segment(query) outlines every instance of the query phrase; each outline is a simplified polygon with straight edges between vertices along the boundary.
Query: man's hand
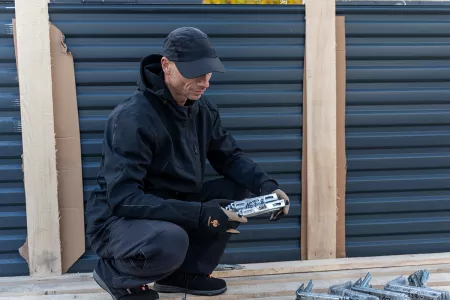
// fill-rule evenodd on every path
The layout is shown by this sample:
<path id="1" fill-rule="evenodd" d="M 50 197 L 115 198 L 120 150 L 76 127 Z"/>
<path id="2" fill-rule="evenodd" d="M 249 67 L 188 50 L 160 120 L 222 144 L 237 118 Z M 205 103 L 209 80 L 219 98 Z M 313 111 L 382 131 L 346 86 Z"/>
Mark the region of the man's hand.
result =
<path id="1" fill-rule="evenodd" d="M 280 200 L 280 198 L 285 200 L 286 202 L 286 206 L 278 211 L 273 212 L 270 217 L 270 221 L 277 221 L 283 216 L 287 215 L 289 211 L 289 206 L 290 202 L 288 196 L 280 189 L 278 189 L 274 191 L 271 193 L 275 193 L 278 197 Z"/>
<path id="2" fill-rule="evenodd" d="M 231 222 L 247 223 L 247 218 L 245 217 L 240 217 L 234 212 L 221 208 L 228 217 Z M 240 232 L 234 228 L 231 228 L 226 231 L 226 232 L 230 233 L 239 234 Z M 235 225 L 238 225 L 238 223 L 235 223 Z"/>
<path id="3" fill-rule="evenodd" d="M 200 217 L 200 226 L 206 226 L 210 231 L 214 232 L 218 232 L 241 233 L 235 229 L 239 223 L 247 223 L 247 218 L 243 217 L 239 217 L 236 213 L 229 211 L 225 209 L 220 204 L 224 201 L 219 200 L 213 200 L 208 202 L 202 203 L 202 207 Z"/>

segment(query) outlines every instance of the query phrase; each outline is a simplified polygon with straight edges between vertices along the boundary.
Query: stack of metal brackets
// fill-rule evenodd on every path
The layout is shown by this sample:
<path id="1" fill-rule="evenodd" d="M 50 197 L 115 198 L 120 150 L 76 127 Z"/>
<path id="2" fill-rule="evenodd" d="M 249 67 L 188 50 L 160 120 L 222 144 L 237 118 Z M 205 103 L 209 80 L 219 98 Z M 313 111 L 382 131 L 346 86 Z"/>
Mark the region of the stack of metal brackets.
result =
<path id="1" fill-rule="evenodd" d="M 306 287 L 303 283 L 296 292 L 296 300 L 450 300 L 450 294 L 446 291 L 429 288 L 426 283 L 430 273 L 426 270 L 420 270 L 412 273 L 406 280 L 402 275 L 390 281 L 381 289 L 374 288 L 369 283 L 372 277 L 368 272 L 364 278 L 360 278 L 355 282 L 347 281 L 342 283 L 330 286 L 327 293 L 316 293 L 312 291 L 313 287 L 312 279 L 310 280 Z"/>

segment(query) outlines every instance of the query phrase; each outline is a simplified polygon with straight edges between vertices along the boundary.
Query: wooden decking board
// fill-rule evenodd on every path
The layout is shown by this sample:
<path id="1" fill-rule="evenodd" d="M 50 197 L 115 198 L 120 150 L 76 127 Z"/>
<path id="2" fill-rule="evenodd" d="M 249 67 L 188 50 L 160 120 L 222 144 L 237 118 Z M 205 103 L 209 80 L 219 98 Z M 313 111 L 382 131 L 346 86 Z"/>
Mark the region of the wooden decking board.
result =
<path id="1" fill-rule="evenodd" d="M 16 284 L 27 283 L 33 282 L 31 283 L 42 282 L 54 282 L 72 280 L 88 280 L 92 279 L 92 273 L 68 273 L 70 274 L 65 274 L 61 276 L 36 277 L 24 276 L 2 277 L 0 277 L 0 286 L 12 282 Z"/>
<path id="2" fill-rule="evenodd" d="M 213 274 L 223 277 L 221 278 L 261 275 L 287 274 L 294 273 L 348 270 L 376 268 L 384 268 L 408 266 L 443 264 L 450 264 L 450 252 L 445 253 L 404 255 L 381 256 L 369 257 L 347 258 L 313 260 L 297 261 L 277 262 L 253 264 L 247 265 L 244 269 L 240 270 L 221 271 Z"/>
<path id="3" fill-rule="evenodd" d="M 291 278 L 294 276 L 299 279 L 307 279 L 309 278 L 314 280 L 325 279 L 341 278 L 344 271 L 346 276 L 364 276 L 368 271 L 374 276 L 382 276 L 395 275 L 400 273 L 405 274 L 411 273 L 419 268 L 416 266 L 404 266 L 406 267 L 386 268 L 382 268 L 360 269 L 340 271 L 323 271 L 307 273 L 291 273 L 276 275 L 258 275 L 246 277 L 228 277 L 226 281 L 230 284 L 250 284 L 254 282 L 264 281 L 269 279 L 281 281 L 285 278 Z M 25 286 L 50 283 L 56 284 L 64 284 L 68 283 L 75 284 L 92 281 L 92 273 L 80 273 L 78 274 L 64 274 L 66 275 L 50 278 L 36 278 L 26 277 L 27 281 L 22 277 L 2 277 L 0 283 L 0 296 L 3 289 L 9 286 Z M 420 269 L 426 269 L 433 273 L 446 273 L 450 272 L 450 264 L 444 264 L 440 265 L 419 265 Z M 218 277 L 223 278 L 218 271 Z"/>
<path id="4" fill-rule="evenodd" d="M 270 300 L 295 300 L 295 292 L 301 284 L 306 283 L 311 279 L 314 285 L 313 290 L 317 292 L 327 292 L 329 286 L 334 284 L 343 283 L 349 280 L 354 281 L 370 272 L 372 276 L 371 285 L 378 288 L 383 287 L 388 281 L 400 276 L 409 276 L 412 272 L 422 269 L 427 269 L 430 273 L 430 277 L 427 283 L 429 286 L 450 291 L 450 254 L 445 254 L 409 256 L 385 257 L 385 261 L 380 261 L 384 258 L 368 258 L 328 260 L 328 265 L 323 261 L 305 261 L 289 262 L 290 266 L 286 266 L 286 263 L 274 263 L 245 265 L 245 270 L 226 271 L 216 272 L 217 277 L 227 277 L 228 290 L 225 294 L 213 297 L 209 297 L 188 295 L 187 300 L 209 299 L 226 300 L 265 299 Z M 112 299 L 94 281 L 91 274 L 66 274 L 62 276 L 47 278 L 15 277 L 0 278 L 0 300 L 48 300 L 52 299 L 65 300 L 73 299 L 82 300 L 103 300 Z M 178 294 L 160 294 L 161 300 L 181 300 L 184 295 Z M 258 274 L 253 276 L 246 276 L 242 274 L 243 271 Z M 367 263 L 368 267 L 364 268 L 362 263 Z M 398 266 L 388 266 L 389 262 Z M 311 265 L 315 262 L 316 266 Z"/>
<path id="5" fill-rule="evenodd" d="M 27 296 L 17 297 L 0 297 L 1 300 L 75 300 L 73 299 L 80 300 L 111 300 L 111 297 L 109 295 L 102 293 L 104 294 L 95 294 L 71 295 L 64 295 L 60 296 L 56 295 L 36 296 L 32 296 L 28 297 Z M 274 297 L 266 297 L 262 299 L 266 300 L 295 300 L 295 296 L 278 296 Z M 181 300 L 184 295 L 178 295 L 172 296 L 161 294 L 160 297 L 161 300 Z M 195 297 L 188 295 L 186 300 L 196 300 L 201 299 L 205 300 L 210 299 L 218 299 L 215 297 Z M 239 298 L 239 300 L 247 300 L 254 299 L 256 298 Z"/>
<path id="6" fill-rule="evenodd" d="M 247 277 L 235 277 L 227 278 L 227 283 L 235 285 L 241 285 L 250 284 L 267 281 L 282 281 L 287 279 L 296 278 L 296 280 L 324 280 L 339 279 L 343 277 L 348 278 L 357 278 L 365 276 L 368 271 L 373 276 L 381 277 L 401 275 L 407 276 L 419 268 L 416 266 L 405 266 L 407 267 L 385 268 L 361 269 L 355 270 L 333 271 L 326 271 L 307 273 L 295 273 L 276 275 L 263 275 Z M 446 264 L 444 265 L 421 265 L 419 269 L 426 269 L 431 273 L 435 274 L 442 273 L 450 273 L 450 264 Z"/>
<path id="7" fill-rule="evenodd" d="M 338 284 L 350 280 L 354 281 L 361 277 L 357 273 L 349 276 L 348 272 L 343 271 L 341 275 L 334 278 L 324 278 L 318 279 L 312 274 L 308 278 L 302 274 L 293 274 L 290 276 L 283 275 L 280 279 L 280 275 L 272 275 L 259 278 L 252 282 L 251 278 L 242 282 L 238 280 L 228 280 L 229 291 L 222 297 L 215 297 L 215 299 L 235 299 L 235 297 L 240 295 L 249 298 L 276 296 L 284 296 L 293 295 L 295 291 L 302 283 L 306 283 L 311 279 L 313 280 L 314 290 L 320 292 L 326 292 L 330 285 Z M 94 294 L 103 292 L 93 280 L 74 283 L 73 282 L 41 283 L 15 286 L 11 285 L 0 287 L 0 296 L 34 296 L 79 294 Z M 431 272 L 429 286 L 438 287 L 440 288 L 450 286 L 450 273 L 439 273 Z M 392 272 L 391 275 L 377 276 L 376 273 L 371 273 L 373 277 L 370 283 L 375 287 L 381 287 L 389 281 L 401 275 L 407 276 L 410 272 L 406 273 L 399 271 L 397 272 Z"/>
<path id="8" fill-rule="evenodd" d="M 367 257 L 345 258 L 318 260 L 294 261 L 263 263 L 259 263 L 243 265 L 245 269 L 214 272 L 214 275 L 222 278 L 255 276 L 260 275 L 268 275 L 283 274 L 300 273 L 323 272 L 349 270 L 384 268 L 427 265 L 441 265 L 450 264 L 450 251 L 443 253 L 424 254 L 402 255 L 383 256 Z M 0 287 L 5 283 L 11 282 L 13 277 L 15 284 L 27 282 L 69 280 L 79 280 L 79 278 L 91 278 L 91 273 L 74 274 L 72 273 L 61 276 L 54 276 L 41 278 L 37 277 L 22 276 L 10 277 L 0 277 Z"/>
<path id="9" fill-rule="evenodd" d="M 15 286 L 12 285 L 0 287 L 0 296 L 7 296 L 34 295 L 61 294 L 79 294 L 103 292 L 93 280 L 91 281 L 74 283 L 70 282 L 49 283 L 43 284 L 17 285 Z M 249 286 L 264 286 L 263 290 L 268 287 L 268 284 L 273 285 L 285 285 L 294 290 L 303 283 L 307 283 L 311 278 L 315 287 L 321 289 L 328 284 L 334 284 L 341 283 L 343 279 L 356 281 L 361 276 L 347 276 L 344 273 L 341 278 L 323 279 L 315 279 L 312 277 L 308 278 L 296 276 L 294 274 L 290 277 L 285 276 L 282 278 L 278 278 L 278 275 L 267 276 L 256 281 L 247 280 L 243 282 L 237 281 L 228 281 L 228 286 L 236 291 L 244 289 L 247 290 Z M 400 273 L 390 276 L 375 276 L 370 283 L 376 285 L 381 285 L 402 273 Z M 433 280 L 431 283 L 438 286 L 445 286 L 450 280 L 450 276 L 441 276 L 437 279 Z"/>
<path id="10" fill-rule="evenodd" d="M 387 268 L 382 268 L 359 270 L 336 271 L 326 272 L 302 273 L 297 273 L 277 275 L 264 275 L 248 277 L 242 277 L 228 278 L 227 282 L 229 286 L 242 286 L 264 284 L 268 282 L 275 283 L 279 283 L 294 282 L 298 284 L 305 283 L 311 279 L 315 282 L 319 282 L 324 281 L 329 282 L 340 281 L 344 278 L 354 281 L 363 276 L 369 271 L 374 279 L 386 280 L 400 275 L 407 276 L 419 268 L 408 266 L 407 267 Z M 101 292 L 101 290 L 93 280 L 91 276 L 87 276 L 81 273 L 79 277 L 71 276 L 67 276 L 66 280 L 50 281 L 52 280 L 38 281 L 32 281 L 25 283 L 16 283 L 12 277 L 11 282 L 5 282 L 0 285 L 0 296 L 11 296 L 25 293 L 31 295 L 43 295 L 51 293 L 61 294 L 74 293 L 84 293 Z M 426 269 L 432 274 L 444 274 L 431 283 L 441 284 L 441 280 L 450 281 L 450 277 L 446 274 L 450 274 L 450 264 L 445 265 L 428 265 L 420 266 L 420 269 Z"/>

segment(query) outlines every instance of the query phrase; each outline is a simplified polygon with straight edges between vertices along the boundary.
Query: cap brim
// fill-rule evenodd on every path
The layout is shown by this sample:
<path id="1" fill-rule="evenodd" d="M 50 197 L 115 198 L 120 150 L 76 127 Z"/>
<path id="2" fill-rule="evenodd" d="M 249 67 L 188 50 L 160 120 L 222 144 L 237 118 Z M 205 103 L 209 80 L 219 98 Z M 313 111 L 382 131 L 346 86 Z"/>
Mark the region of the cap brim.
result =
<path id="1" fill-rule="evenodd" d="M 201 76 L 208 73 L 217 72 L 225 72 L 225 68 L 219 58 L 205 58 L 198 60 L 194 61 L 182 62 L 175 62 L 176 66 L 184 78 L 193 78 Z"/>

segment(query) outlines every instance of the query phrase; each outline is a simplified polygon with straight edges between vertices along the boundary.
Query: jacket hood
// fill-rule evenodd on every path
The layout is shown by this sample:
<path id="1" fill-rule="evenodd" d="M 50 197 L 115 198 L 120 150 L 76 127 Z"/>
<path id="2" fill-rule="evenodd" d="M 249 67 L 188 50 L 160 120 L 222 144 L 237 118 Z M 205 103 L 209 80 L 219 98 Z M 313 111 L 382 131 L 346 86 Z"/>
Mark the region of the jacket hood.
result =
<path id="1" fill-rule="evenodd" d="M 138 89 L 143 91 L 147 90 L 157 94 L 163 95 L 165 87 L 164 76 L 162 69 L 161 61 L 162 55 L 153 54 L 143 58 L 140 63 L 140 68 L 139 72 L 140 76 L 138 83 Z"/>
<path id="2" fill-rule="evenodd" d="M 175 104 L 177 104 L 166 84 L 164 80 L 164 72 L 162 71 L 161 58 L 164 56 L 157 54 L 153 54 L 143 58 L 140 63 L 140 78 L 138 82 L 138 90 L 147 92 L 156 95 L 164 101 L 169 101 Z M 185 106 L 190 106 L 197 102 L 188 99 L 185 104 Z"/>

